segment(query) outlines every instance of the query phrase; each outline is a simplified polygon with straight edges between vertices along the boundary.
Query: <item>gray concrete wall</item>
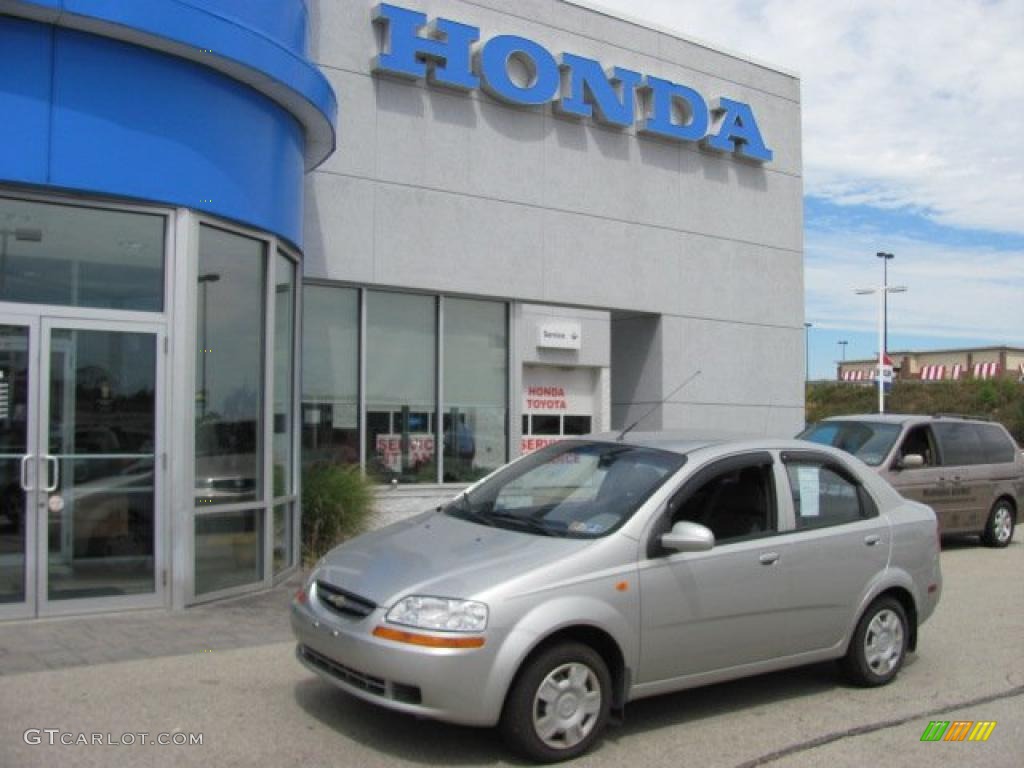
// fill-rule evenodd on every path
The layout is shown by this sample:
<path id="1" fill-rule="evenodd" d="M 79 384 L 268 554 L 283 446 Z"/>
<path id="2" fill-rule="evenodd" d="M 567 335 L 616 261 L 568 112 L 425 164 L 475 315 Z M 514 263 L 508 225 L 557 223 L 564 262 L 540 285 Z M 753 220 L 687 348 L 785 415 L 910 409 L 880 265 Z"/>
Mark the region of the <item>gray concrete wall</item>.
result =
<path id="1" fill-rule="evenodd" d="M 689 85 L 708 97 L 725 96 L 750 103 L 775 160 L 764 167 L 704 151 L 692 144 L 671 143 L 554 115 L 550 107 L 527 109 L 502 105 L 481 92 L 467 94 L 370 75 L 371 58 L 379 51 L 369 0 L 311 0 L 312 54 L 334 85 L 340 101 L 339 143 L 335 155 L 307 179 L 305 272 L 307 277 L 521 300 L 663 316 L 660 345 L 665 361 L 637 359 L 626 334 L 612 363 L 613 418 L 634 412 L 635 398 L 661 399 L 697 364 L 705 372 L 657 416 L 659 426 L 742 425 L 769 432 L 794 433 L 803 421 L 802 177 L 799 81 L 792 76 L 707 47 L 556 0 L 402 0 L 401 5 L 481 27 L 482 40 L 504 33 L 529 37 L 555 52 L 566 51 Z M 623 360 L 641 368 L 620 378 Z"/>

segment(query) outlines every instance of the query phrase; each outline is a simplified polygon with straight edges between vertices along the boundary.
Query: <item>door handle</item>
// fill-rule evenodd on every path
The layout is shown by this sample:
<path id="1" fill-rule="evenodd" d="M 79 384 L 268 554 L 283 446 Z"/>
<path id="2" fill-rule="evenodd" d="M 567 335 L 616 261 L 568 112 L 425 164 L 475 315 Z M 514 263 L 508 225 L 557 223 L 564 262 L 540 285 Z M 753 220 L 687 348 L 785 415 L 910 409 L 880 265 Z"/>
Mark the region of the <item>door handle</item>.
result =
<path id="1" fill-rule="evenodd" d="M 864 543 L 868 546 L 875 546 L 881 542 L 881 536 L 876 534 L 871 534 L 864 537 Z"/>
<path id="2" fill-rule="evenodd" d="M 53 468 L 52 483 L 48 484 L 43 490 L 47 493 L 51 493 L 56 490 L 59 484 L 59 477 L 60 471 L 58 458 L 55 456 L 47 454 L 45 457 L 49 470 L 49 463 L 53 462 Z"/>
<path id="3" fill-rule="evenodd" d="M 779 554 L 776 552 L 764 552 L 759 557 L 759 562 L 764 565 L 771 565 L 777 562 L 779 558 Z"/>
<path id="4" fill-rule="evenodd" d="M 20 484 L 22 490 L 28 492 L 34 490 L 33 488 L 29 487 L 27 477 L 27 470 L 28 464 L 33 454 L 26 454 L 21 458 L 20 465 Z"/>

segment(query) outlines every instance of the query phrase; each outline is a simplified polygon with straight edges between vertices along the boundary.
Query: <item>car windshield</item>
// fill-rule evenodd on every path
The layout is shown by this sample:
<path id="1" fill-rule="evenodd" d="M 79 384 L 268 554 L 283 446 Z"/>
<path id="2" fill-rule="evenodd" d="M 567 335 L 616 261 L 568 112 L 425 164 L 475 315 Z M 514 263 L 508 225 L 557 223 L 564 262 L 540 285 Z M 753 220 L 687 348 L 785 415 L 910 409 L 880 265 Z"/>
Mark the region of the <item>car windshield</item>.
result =
<path id="1" fill-rule="evenodd" d="M 444 508 L 446 514 L 485 525 L 520 530 L 531 534 L 575 538 L 596 538 L 610 533 L 630 518 L 646 499 L 685 463 L 685 456 L 665 451 L 622 444 L 585 441 L 563 441 L 548 446 L 503 469 L 469 492 L 461 495 Z"/>
<path id="2" fill-rule="evenodd" d="M 901 426 L 896 424 L 861 421 L 824 421 L 812 425 L 799 434 L 799 438 L 820 444 L 832 446 L 848 452 L 871 466 L 878 466 L 889 453 L 901 432 Z"/>

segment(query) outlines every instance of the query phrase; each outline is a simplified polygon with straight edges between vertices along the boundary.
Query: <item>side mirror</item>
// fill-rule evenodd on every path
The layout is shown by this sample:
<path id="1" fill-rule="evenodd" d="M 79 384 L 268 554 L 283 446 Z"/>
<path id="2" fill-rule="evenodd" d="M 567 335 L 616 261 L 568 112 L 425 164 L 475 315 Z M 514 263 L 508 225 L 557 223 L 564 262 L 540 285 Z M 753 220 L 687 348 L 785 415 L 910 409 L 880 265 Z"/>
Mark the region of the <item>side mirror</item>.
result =
<path id="1" fill-rule="evenodd" d="M 919 454 L 907 454 L 897 461 L 897 467 L 901 469 L 914 469 L 922 467 L 925 465 L 924 457 Z"/>
<path id="2" fill-rule="evenodd" d="M 671 531 L 661 536 L 661 544 L 665 549 L 675 552 L 698 552 L 711 550 L 715 542 L 715 537 L 711 530 L 704 526 L 696 523 L 685 521 L 681 521 L 674 524 Z"/>

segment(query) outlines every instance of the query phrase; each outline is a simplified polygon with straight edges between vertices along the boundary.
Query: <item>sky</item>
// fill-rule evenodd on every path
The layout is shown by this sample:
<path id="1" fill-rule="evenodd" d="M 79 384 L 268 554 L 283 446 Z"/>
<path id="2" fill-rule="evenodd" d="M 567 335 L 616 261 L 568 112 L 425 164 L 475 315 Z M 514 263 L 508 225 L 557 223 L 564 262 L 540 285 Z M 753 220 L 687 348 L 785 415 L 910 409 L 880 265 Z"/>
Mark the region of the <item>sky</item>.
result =
<path id="1" fill-rule="evenodd" d="M 805 282 L 811 378 L 835 378 L 836 360 L 874 357 L 878 349 L 878 298 L 855 295 L 853 289 L 882 285 L 882 262 L 875 253 L 890 252 L 889 285 L 907 285 L 907 292 L 889 296 L 888 350 L 933 349 L 999 344 L 1024 347 L 1024 45 L 1024 0 L 707 0 L 594 0 L 591 4 L 796 73 L 801 77 L 805 212 Z"/>

